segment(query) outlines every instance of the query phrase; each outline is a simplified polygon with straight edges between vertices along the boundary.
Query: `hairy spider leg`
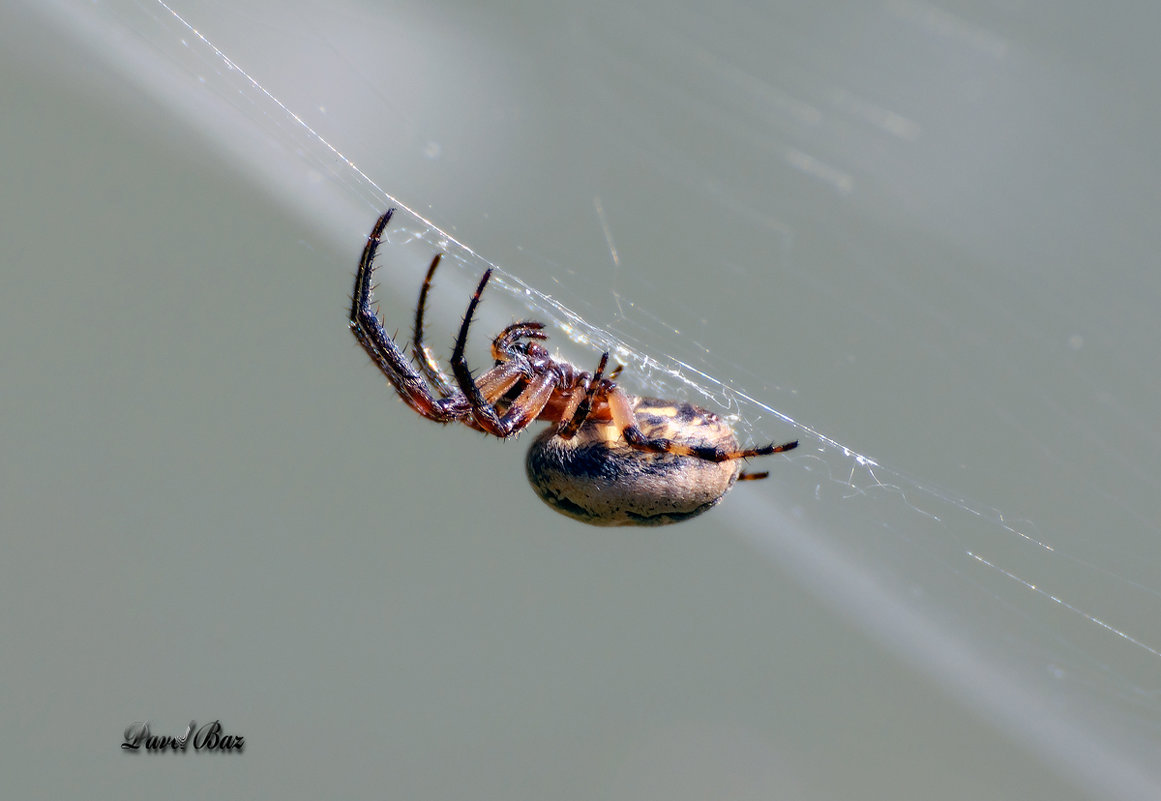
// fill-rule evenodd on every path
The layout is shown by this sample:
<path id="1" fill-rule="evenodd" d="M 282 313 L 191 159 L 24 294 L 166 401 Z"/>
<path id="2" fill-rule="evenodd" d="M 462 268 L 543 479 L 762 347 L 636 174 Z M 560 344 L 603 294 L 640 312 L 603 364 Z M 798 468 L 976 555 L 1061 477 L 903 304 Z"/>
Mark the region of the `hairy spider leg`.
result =
<path id="1" fill-rule="evenodd" d="M 498 437 L 505 438 L 529 425 L 543 410 L 560 382 L 560 377 L 554 370 L 528 378 L 528 384 L 502 415 L 497 414 L 494 404 L 487 399 L 474 379 L 464 357 L 468 331 L 483 291 L 493 272 L 490 268 L 484 274 L 471 299 L 457 338 L 450 361 L 453 373 L 470 407 L 473 421 L 484 431 Z M 517 357 L 492 370 L 514 369 L 522 363 Z"/>
<path id="2" fill-rule="evenodd" d="M 592 408 L 594 395 L 599 391 L 607 393 L 611 385 L 603 381 L 603 374 L 610 354 L 606 351 L 602 356 L 596 371 L 587 382 L 583 396 L 579 393 L 574 393 L 574 397 L 566 407 L 557 431 L 557 435 L 566 440 L 573 438 L 587 418 Z"/>
<path id="3" fill-rule="evenodd" d="M 456 391 L 450 380 L 440 367 L 429 347 L 424 343 L 424 320 L 427 298 L 434 274 L 441 261 L 442 254 L 436 254 L 430 264 L 420 291 L 414 323 L 412 343 L 412 352 L 424 375 L 444 398 L 455 395 Z"/>
<path id="4" fill-rule="evenodd" d="M 476 384 L 480 391 L 481 395 L 488 404 L 496 405 L 515 386 L 522 380 L 528 380 L 532 377 L 525 363 L 517 360 L 508 360 L 487 371 L 476 380 Z"/>
<path id="5" fill-rule="evenodd" d="M 497 361 L 497 366 L 483 375 L 477 382 L 483 396 L 490 403 L 494 404 L 502 397 L 523 377 L 527 377 L 529 372 L 524 364 L 515 364 L 503 369 L 496 369 L 514 355 L 511 350 L 512 343 L 521 338 L 547 339 L 546 335 L 537 333 L 544 325 L 533 320 L 507 326 L 493 341 L 493 353 Z M 427 299 L 432 283 L 434 274 L 441 261 L 442 254 L 437 254 L 431 261 L 422 286 L 417 304 L 414 324 L 412 351 L 423 373 L 444 397 L 455 396 L 458 392 L 442 369 L 431 350 L 424 341 L 424 321 Z"/>
<path id="6" fill-rule="evenodd" d="M 665 438 L 647 439 L 638 427 L 636 417 L 626 395 L 615 387 L 606 397 L 614 424 L 620 429 L 627 444 L 637 450 L 692 456 L 706 461 L 719 462 L 734 460 L 785 452 L 797 447 L 798 441 L 747 449 L 726 450 L 713 446 L 700 446 L 677 442 Z"/>
<path id="7" fill-rule="evenodd" d="M 357 271 L 350 314 L 350 326 L 356 338 L 403 400 L 424 417 L 442 423 L 462 419 L 469 411 L 463 397 L 437 398 L 433 396 L 423 376 L 415 370 L 408 359 L 388 334 L 373 307 L 372 284 L 375 256 L 382 233 L 392 216 L 394 209 L 390 209 L 377 220 L 369 236 Z"/>

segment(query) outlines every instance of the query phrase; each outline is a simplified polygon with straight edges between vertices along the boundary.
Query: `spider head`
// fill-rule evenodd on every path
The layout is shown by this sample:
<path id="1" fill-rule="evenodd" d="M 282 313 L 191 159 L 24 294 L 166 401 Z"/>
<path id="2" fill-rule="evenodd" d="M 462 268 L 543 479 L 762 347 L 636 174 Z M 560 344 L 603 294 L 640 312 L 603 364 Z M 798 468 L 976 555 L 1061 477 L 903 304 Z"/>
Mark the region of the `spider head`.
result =
<path id="1" fill-rule="evenodd" d="M 518 343 L 513 347 L 513 351 L 522 355 L 527 358 L 534 370 L 546 368 L 554 361 L 550 355 L 548 350 L 537 342 L 533 341 L 523 341 Z"/>

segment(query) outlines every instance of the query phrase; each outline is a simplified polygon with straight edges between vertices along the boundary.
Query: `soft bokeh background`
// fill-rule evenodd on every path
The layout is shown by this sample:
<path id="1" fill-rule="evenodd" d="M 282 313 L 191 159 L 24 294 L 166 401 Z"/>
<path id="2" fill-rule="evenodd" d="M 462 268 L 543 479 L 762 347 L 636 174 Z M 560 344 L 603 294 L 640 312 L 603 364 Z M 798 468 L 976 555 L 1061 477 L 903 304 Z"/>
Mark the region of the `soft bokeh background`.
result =
<path id="1" fill-rule="evenodd" d="M 577 525 L 543 508 L 523 481 L 523 446 L 425 424 L 395 400 L 345 329 L 346 295 L 363 236 L 388 200 L 156 3 L 7 2 L 0 6 L 0 228 L 3 232 L 0 625 L 0 763 L 11 798 L 219 796 L 529 799 L 858 798 L 1140 798 L 1161 793 L 1161 599 L 1158 327 L 1161 91 L 1155 3 L 885 1 L 876 3 L 538 4 L 181 1 L 174 9 L 378 185 L 504 269 L 664 365 L 626 373 L 629 389 L 722 397 L 751 439 L 802 439 L 798 454 L 770 462 L 771 481 L 739 488 L 712 515 L 663 531 L 602 531 Z M 241 756 L 123 754 L 120 733 L 135 720 L 178 735 L 192 718 L 247 737 Z M 438 234 L 402 220 L 379 295 L 401 330 Z M 483 260 L 450 260 L 435 297 L 430 339 L 444 347 Z M 480 318 L 483 332 L 530 310 L 498 287 Z M 568 342 L 568 354 L 595 362 L 596 351 Z M 665 371 L 681 363 L 694 388 Z"/>

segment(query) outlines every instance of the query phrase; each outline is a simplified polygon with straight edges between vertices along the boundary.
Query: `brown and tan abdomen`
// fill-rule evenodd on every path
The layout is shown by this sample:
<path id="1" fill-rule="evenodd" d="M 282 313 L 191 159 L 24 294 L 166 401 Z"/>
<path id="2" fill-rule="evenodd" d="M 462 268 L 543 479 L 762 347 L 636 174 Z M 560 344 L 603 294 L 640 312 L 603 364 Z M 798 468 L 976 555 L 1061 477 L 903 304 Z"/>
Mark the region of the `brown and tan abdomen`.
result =
<path id="1" fill-rule="evenodd" d="M 605 526 L 634 525 L 662 525 L 687 519 L 712 508 L 735 483 L 740 470 L 738 460 L 711 461 L 693 456 L 637 450 L 627 444 L 621 432 L 612 422 L 592 422 L 585 424 L 571 440 L 562 439 L 550 429 L 535 440 L 527 454 L 526 467 L 530 482 L 539 496 L 557 511 L 589 524 Z M 648 440 L 663 439 L 701 449 L 737 450 L 739 444 L 730 426 L 712 413 L 693 405 L 646 398 L 633 398 L 632 403 L 638 429 Z"/>

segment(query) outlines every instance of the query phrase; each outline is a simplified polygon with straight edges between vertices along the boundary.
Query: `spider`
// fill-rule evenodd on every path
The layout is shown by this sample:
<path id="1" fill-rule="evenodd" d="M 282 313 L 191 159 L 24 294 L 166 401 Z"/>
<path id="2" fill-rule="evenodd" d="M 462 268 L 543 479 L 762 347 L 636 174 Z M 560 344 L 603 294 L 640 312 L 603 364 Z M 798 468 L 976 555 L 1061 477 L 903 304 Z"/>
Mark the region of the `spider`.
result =
<path id="1" fill-rule="evenodd" d="M 350 330 L 406 404 L 423 417 L 444 424 L 455 422 L 500 438 L 514 437 L 538 419 L 553 423 L 533 441 L 526 460 L 527 475 L 536 493 L 553 509 L 575 519 L 598 526 L 661 525 L 688 519 L 716 505 L 736 481 L 764 479 L 769 473 L 742 473 L 738 460 L 788 451 L 798 446 L 797 441 L 742 450 L 729 425 L 715 414 L 690 404 L 628 395 L 613 382 L 623 369 L 618 365 L 606 376 L 609 354 L 604 352 L 593 374 L 551 356 L 541 342 L 548 338 L 540 321 L 520 321 L 507 326 L 492 340 L 493 367 L 475 379 L 463 355 L 473 316 L 493 271 L 486 271 L 472 296 L 458 333 L 450 361 L 452 378 L 444 372 L 423 339 L 425 305 L 442 253 L 432 257 L 416 306 L 410 359 L 387 332 L 374 306 L 372 280 L 377 247 L 395 209 L 390 209 L 377 220 L 369 235 L 356 274 L 350 317 Z"/>

